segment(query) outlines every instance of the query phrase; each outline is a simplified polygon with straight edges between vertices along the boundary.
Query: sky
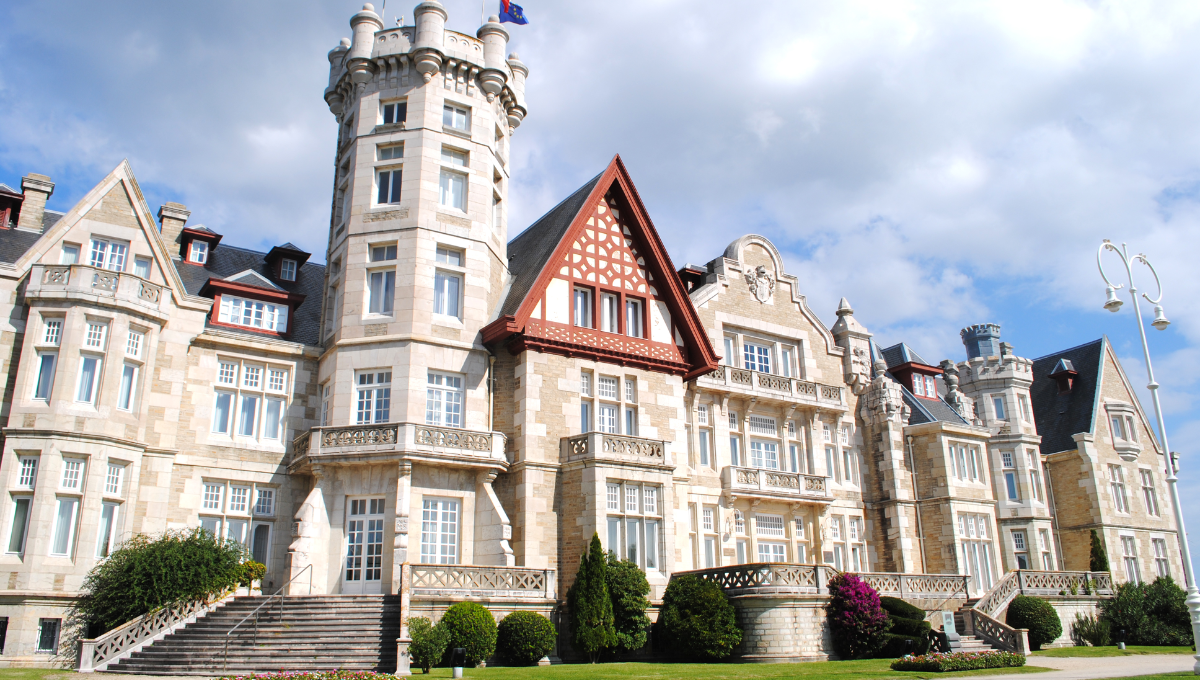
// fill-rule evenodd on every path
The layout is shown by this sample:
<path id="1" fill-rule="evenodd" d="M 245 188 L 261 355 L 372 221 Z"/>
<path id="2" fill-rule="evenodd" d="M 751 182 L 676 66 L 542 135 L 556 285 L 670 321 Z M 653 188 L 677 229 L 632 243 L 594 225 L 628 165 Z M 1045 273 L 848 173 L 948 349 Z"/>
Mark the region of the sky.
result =
<path id="1" fill-rule="evenodd" d="M 529 114 L 511 139 L 510 234 L 515 234 L 621 154 L 676 266 L 708 263 L 741 233 L 762 233 L 779 247 L 814 311 L 830 325 L 843 295 L 883 347 L 904 340 L 930 362 L 965 358 L 958 331 L 973 323 L 996 322 L 1019 356 L 1036 358 L 1108 335 L 1154 419 L 1132 305 L 1114 315 L 1102 309 L 1106 291 L 1096 267 L 1096 250 L 1105 237 L 1147 255 L 1161 279 L 1169 330 L 1147 329 L 1171 446 L 1181 454 L 1181 495 L 1200 493 L 1200 282 L 1194 262 L 1200 238 L 1200 3 L 1025 0 L 956 3 L 886 0 L 732 3 L 707 0 L 613 0 L 603 3 L 525 0 L 529 26 L 512 26 L 510 46 L 530 68 L 526 91 Z M 362 4 L 343 0 L 175 3 L 63 0 L 53 3 L 5 2 L 0 10 L 0 181 L 16 188 L 26 172 L 47 173 L 57 185 L 48 207 L 65 211 L 125 157 L 129 159 L 152 209 L 169 200 L 187 204 L 196 223 L 226 234 L 224 243 L 262 249 L 290 240 L 324 258 L 337 127 L 321 96 L 328 80 L 327 52 L 351 32 L 347 21 Z M 448 28 L 474 34 L 482 7 L 473 0 L 442 0 L 450 14 Z M 390 0 L 384 23 L 411 22 L 413 2 Z M 1133 271 L 1141 292 L 1158 293 L 1151 271 L 1139 265 Z M 1200 527 L 1200 504 L 1184 504 L 1188 526 Z M 1105 265 L 1116 283 L 1125 267 L 1111 254 Z"/>

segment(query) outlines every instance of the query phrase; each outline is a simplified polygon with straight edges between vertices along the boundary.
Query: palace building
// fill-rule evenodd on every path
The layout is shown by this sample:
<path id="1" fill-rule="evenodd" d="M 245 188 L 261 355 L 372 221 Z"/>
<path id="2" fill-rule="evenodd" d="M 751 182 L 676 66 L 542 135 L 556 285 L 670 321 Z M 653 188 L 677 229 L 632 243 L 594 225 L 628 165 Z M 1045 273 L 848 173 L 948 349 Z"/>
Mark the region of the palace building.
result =
<path id="1" fill-rule="evenodd" d="M 827 566 L 841 571 L 962 576 L 972 598 L 985 595 L 1010 571 L 1087 572 L 1093 529 L 1102 537 L 1117 582 L 1181 574 L 1179 546 L 1164 480 L 1167 460 L 1107 339 L 1033 359 L 1019 357 L 992 323 L 963 329 L 963 355 L 934 363 L 905 343 L 881 348 L 845 298 L 836 310 L 812 310 L 805 296 L 806 275 L 788 273 L 778 248 L 761 235 L 740 236 L 703 265 L 675 266 L 619 156 L 532 225 L 509 225 L 510 144 L 526 115 L 526 65 L 507 51 L 508 33 L 494 16 L 472 36 L 448 30 L 443 5 L 429 0 L 416 6 L 413 25 L 387 28 L 369 4 L 351 18 L 352 36 L 332 50 L 325 101 L 338 124 L 328 245 L 322 258 L 285 242 L 261 253 L 230 245 L 178 203 L 148 207 L 129 164 L 123 162 L 64 212 L 49 210 L 52 178 L 30 173 L 14 189 L 0 184 L 1 369 L 4 373 L 0 597 L 0 664 L 37 664 L 65 654 L 67 612 L 89 570 L 132 534 L 201 527 L 241 542 L 267 569 L 263 593 L 400 595 L 410 611 L 435 616 L 454 600 L 477 599 L 498 613 L 524 608 L 556 616 L 593 532 L 613 552 L 645 569 L 656 602 L 673 574 L 692 569 L 711 574 L 759 562 Z M 819 610 L 811 607 L 807 640 L 782 651 L 751 635 L 742 653 L 750 659 L 823 658 Z M 783 610 L 759 603 L 760 628 Z"/>

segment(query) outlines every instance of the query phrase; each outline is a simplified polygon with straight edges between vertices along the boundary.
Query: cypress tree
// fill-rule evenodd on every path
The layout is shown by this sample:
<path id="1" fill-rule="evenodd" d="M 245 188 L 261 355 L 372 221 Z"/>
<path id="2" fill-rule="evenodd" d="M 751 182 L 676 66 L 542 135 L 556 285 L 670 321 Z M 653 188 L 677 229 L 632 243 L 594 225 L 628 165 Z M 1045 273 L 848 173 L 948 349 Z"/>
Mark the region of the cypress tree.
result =
<path id="1" fill-rule="evenodd" d="M 1091 548 L 1090 567 L 1091 571 L 1109 571 L 1110 569 L 1108 558 L 1099 534 L 1096 529 L 1091 529 Z"/>
<path id="2" fill-rule="evenodd" d="M 592 663 L 596 662 L 602 650 L 616 644 L 613 610 L 607 585 L 607 559 L 598 536 L 594 532 L 589 551 L 581 557 L 579 570 L 569 594 L 574 643 L 579 650 L 587 654 Z"/>

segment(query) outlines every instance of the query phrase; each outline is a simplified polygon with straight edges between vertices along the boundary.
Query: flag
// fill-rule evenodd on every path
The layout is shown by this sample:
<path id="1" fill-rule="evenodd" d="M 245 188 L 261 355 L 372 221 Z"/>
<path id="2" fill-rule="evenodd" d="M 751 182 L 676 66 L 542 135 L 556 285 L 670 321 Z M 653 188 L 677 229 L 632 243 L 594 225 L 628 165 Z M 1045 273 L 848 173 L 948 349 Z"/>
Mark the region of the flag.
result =
<path id="1" fill-rule="evenodd" d="M 501 23 L 508 22 L 523 25 L 528 23 L 521 7 L 510 0 L 500 0 L 501 6 L 499 18 Z"/>

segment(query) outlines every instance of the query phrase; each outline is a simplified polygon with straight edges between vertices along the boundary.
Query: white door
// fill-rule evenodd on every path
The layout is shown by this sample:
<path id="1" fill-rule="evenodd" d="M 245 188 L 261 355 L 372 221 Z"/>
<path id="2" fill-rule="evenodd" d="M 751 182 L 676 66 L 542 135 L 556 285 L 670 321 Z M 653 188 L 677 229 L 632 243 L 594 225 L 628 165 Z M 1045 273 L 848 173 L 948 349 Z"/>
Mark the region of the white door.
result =
<path id="1" fill-rule="evenodd" d="M 382 592 L 381 581 L 383 549 L 384 498 L 347 499 L 346 548 L 343 576 L 342 593 L 373 594 Z"/>

